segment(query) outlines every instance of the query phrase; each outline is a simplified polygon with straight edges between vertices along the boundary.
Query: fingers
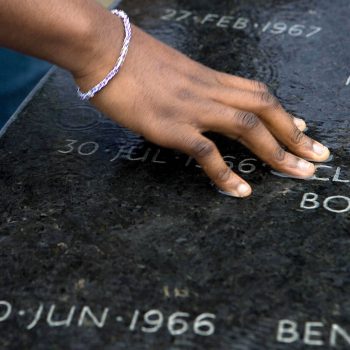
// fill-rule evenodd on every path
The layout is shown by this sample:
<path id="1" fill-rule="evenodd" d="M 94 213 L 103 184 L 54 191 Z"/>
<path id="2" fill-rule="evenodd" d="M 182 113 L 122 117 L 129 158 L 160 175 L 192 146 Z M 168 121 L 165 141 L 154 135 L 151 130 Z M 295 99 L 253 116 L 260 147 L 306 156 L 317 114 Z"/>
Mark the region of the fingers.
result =
<path id="1" fill-rule="evenodd" d="M 225 73 L 219 72 L 214 71 L 215 76 L 219 83 L 227 87 L 236 89 L 252 91 L 260 91 L 264 92 L 267 88 L 265 84 L 259 81 L 253 80 L 248 79 L 229 74 Z"/>
<path id="2" fill-rule="evenodd" d="M 252 191 L 249 185 L 229 168 L 223 159 L 216 146 L 213 142 L 196 131 L 189 128 L 185 130 L 181 133 L 177 132 L 177 135 L 183 135 L 173 143 L 173 147 L 178 149 L 194 158 L 199 164 L 212 181 L 213 181 L 220 191 L 235 197 L 245 197 L 250 195 Z"/>
<path id="3" fill-rule="evenodd" d="M 214 102 L 210 110 L 214 113 L 203 118 L 206 129 L 227 135 L 227 136 L 238 140 L 247 147 L 261 159 L 278 171 L 302 178 L 306 178 L 310 177 L 314 174 L 315 168 L 313 164 L 290 153 L 285 151 L 280 145 L 261 120 L 252 113 L 238 110 L 230 107 L 225 107 Z"/>
<path id="4" fill-rule="evenodd" d="M 266 90 L 257 90 L 253 91 L 232 89 L 225 86 L 221 86 L 211 90 L 212 98 L 217 101 L 241 110 L 246 110 L 259 116 L 274 136 L 292 152 L 303 158 L 319 162 L 328 159 L 330 154 L 328 149 L 316 141 L 310 138 L 301 132 L 305 127 L 302 122 L 294 119 L 286 112 L 275 97 Z"/>
<path id="5" fill-rule="evenodd" d="M 259 81 L 253 80 L 248 79 L 240 77 L 225 73 L 219 72 L 214 71 L 214 74 L 217 80 L 220 84 L 230 88 L 230 87 L 235 89 L 251 91 L 252 92 L 259 92 L 263 93 L 269 91 L 267 85 Z M 300 131 L 305 131 L 307 128 L 306 124 L 304 120 L 296 117 L 292 117 L 294 123 Z"/>

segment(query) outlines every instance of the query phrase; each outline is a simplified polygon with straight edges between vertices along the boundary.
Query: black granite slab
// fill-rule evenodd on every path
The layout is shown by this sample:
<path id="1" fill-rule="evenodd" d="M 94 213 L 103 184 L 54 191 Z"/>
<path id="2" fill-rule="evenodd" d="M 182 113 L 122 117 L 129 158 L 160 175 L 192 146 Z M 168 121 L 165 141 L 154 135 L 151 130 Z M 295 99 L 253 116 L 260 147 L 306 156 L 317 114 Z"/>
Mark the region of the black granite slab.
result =
<path id="1" fill-rule="evenodd" d="M 110 121 L 89 105 L 78 101 L 71 76 L 57 69 L 0 138 L 0 269 L 0 349 L 7 349 L 260 349 L 350 349 L 350 227 L 349 112 L 350 80 L 350 5 L 347 0 L 323 1 L 255 1 L 135 0 L 126 2 L 122 6 L 139 26 L 164 41 L 213 68 L 266 82 L 289 111 L 308 120 L 310 135 L 330 146 L 334 159 L 321 165 L 314 179 L 304 181 L 276 176 L 244 148 L 217 135 L 212 135 L 229 164 L 254 186 L 254 194 L 244 201 L 217 194 L 199 168 L 187 156 L 149 144 L 140 137 Z"/>

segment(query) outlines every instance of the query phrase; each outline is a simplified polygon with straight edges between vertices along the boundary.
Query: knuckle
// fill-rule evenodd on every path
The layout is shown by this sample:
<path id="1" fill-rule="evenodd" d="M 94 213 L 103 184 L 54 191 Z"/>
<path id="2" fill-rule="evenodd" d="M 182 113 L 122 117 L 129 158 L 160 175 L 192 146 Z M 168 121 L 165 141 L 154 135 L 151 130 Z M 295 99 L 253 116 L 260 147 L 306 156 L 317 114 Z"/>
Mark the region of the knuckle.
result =
<path id="1" fill-rule="evenodd" d="M 245 130 L 251 130 L 256 128 L 259 126 L 260 122 L 259 118 L 254 114 L 249 112 L 247 112 L 241 111 L 243 112 L 238 112 L 236 116 L 239 119 L 241 127 Z"/>
<path id="2" fill-rule="evenodd" d="M 256 97 L 261 105 L 265 108 L 275 109 L 279 107 L 280 105 L 278 99 L 273 95 L 269 92 L 260 92 L 260 91 L 256 93 Z"/>
<path id="3" fill-rule="evenodd" d="M 193 100 L 195 96 L 193 92 L 190 89 L 186 88 L 180 88 L 176 93 L 176 97 L 180 100 L 182 101 Z"/>
<path id="4" fill-rule="evenodd" d="M 213 77 L 217 85 L 226 85 L 226 83 L 230 81 L 232 78 L 229 74 L 217 71 L 214 70 L 213 73 L 214 71 Z"/>
<path id="5" fill-rule="evenodd" d="M 291 140 L 293 144 L 300 144 L 304 136 L 304 135 L 298 128 L 294 128 L 292 133 L 291 136 Z"/>
<path id="6" fill-rule="evenodd" d="M 266 84 L 259 81 L 254 80 L 252 81 L 254 89 L 257 91 L 268 93 L 269 93 L 269 89 L 267 85 Z"/>
<path id="7" fill-rule="evenodd" d="M 219 170 L 215 177 L 215 180 L 218 182 L 227 182 L 225 181 L 229 180 L 231 173 L 231 169 L 227 167 L 226 168 Z"/>
<path id="8" fill-rule="evenodd" d="M 209 82 L 205 75 L 197 73 L 198 74 L 191 73 L 193 74 L 189 74 L 188 77 L 189 81 L 193 83 L 195 85 L 206 86 Z"/>
<path id="9" fill-rule="evenodd" d="M 286 152 L 283 148 L 279 147 L 276 149 L 275 150 L 272 155 L 274 161 L 281 162 L 283 162 L 284 161 L 286 156 Z"/>
<path id="10" fill-rule="evenodd" d="M 190 143 L 190 151 L 194 158 L 201 158 L 206 157 L 210 155 L 215 151 L 215 147 L 214 143 L 208 140 L 196 139 Z"/>

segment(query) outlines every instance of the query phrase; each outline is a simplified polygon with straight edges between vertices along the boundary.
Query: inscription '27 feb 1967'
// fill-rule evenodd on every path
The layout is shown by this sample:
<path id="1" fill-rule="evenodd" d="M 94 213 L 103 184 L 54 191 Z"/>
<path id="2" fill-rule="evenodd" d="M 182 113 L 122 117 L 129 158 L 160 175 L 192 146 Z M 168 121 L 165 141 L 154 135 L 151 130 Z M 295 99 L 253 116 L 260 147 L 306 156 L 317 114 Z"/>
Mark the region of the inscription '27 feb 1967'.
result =
<path id="1" fill-rule="evenodd" d="M 270 21 L 263 23 L 257 23 L 246 17 L 231 16 L 212 13 L 209 13 L 202 16 L 196 15 L 194 12 L 185 10 L 177 10 L 168 8 L 164 10 L 164 14 L 160 18 L 161 20 L 168 21 L 182 22 L 190 20 L 200 25 L 212 25 L 218 28 L 228 29 L 243 30 L 255 29 L 261 33 L 273 34 L 274 35 L 286 34 L 292 37 L 300 37 L 309 38 L 314 36 L 321 32 L 322 28 L 318 26 L 292 23 L 284 21 Z"/>

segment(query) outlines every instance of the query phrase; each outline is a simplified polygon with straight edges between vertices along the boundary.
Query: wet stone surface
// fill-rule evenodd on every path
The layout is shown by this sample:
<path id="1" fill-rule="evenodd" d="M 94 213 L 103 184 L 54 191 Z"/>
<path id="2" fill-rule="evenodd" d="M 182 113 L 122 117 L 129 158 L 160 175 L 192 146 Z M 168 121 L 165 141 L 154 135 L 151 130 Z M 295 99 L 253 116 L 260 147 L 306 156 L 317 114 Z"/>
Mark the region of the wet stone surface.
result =
<path id="1" fill-rule="evenodd" d="M 175 1 L 133 0 L 122 6 L 138 25 L 157 37 L 213 68 L 266 82 L 290 112 L 307 119 L 310 135 L 330 146 L 334 159 L 319 166 L 316 178 L 306 181 L 278 177 L 242 147 L 217 135 L 212 136 L 230 165 L 254 186 L 254 193 L 249 199 L 238 200 L 218 194 L 194 162 L 175 151 L 160 149 L 110 121 L 90 106 L 76 100 L 74 83 L 64 71 L 56 70 L 0 139 L 0 248 L 0 309 L 0 349 L 273 349 L 350 348 L 350 210 L 349 127 L 350 61 L 349 22 L 350 10 L 348 1 Z"/>

